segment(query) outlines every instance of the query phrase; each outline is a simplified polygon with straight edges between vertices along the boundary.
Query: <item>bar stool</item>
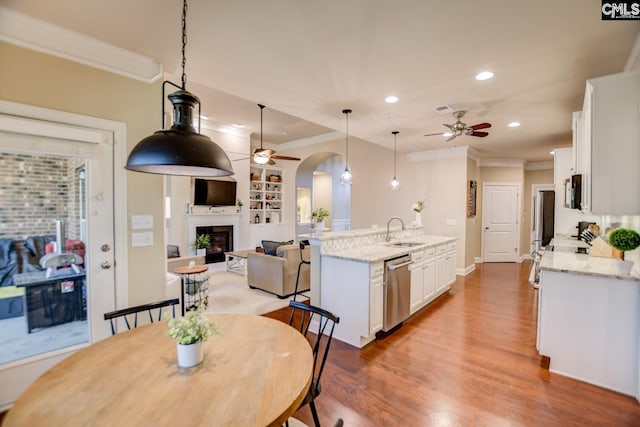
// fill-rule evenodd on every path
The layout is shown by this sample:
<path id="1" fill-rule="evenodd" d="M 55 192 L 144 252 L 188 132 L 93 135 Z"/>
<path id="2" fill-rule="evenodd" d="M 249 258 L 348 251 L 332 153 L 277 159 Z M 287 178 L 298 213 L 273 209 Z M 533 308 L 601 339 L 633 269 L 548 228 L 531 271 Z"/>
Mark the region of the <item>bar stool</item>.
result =
<path id="1" fill-rule="evenodd" d="M 294 293 L 293 297 L 293 301 L 296 301 L 298 290 L 299 281 L 300 277 L 301 269 L 304 264 L 310 265 L 310 260 L 305 260 L 303 255 L 305 247 L 309 245 L 310 245 L 309 240 L 303 240 L 299 242 L 300 252 L 300 258 L 301 260 L 298 266 L 296 284 Z"/>

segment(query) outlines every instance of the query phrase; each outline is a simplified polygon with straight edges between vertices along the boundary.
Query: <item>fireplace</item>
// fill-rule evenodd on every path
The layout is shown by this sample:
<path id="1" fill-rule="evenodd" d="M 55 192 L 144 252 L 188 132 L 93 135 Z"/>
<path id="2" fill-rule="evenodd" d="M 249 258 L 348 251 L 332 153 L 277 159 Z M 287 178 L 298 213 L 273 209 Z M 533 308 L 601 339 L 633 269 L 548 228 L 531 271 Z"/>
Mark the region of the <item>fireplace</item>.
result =
<path id="1" fill-rule="evenodd" d="M 225 252 L 233 251 L 234 247 L 233 242 L 233 225 L 226 225 L 224 226 L 196 226 L 196 234 L 208 234 L 210 237 L 211 246 L 206 253 L 206 263 L 210 263 L 225 262 Z"/>

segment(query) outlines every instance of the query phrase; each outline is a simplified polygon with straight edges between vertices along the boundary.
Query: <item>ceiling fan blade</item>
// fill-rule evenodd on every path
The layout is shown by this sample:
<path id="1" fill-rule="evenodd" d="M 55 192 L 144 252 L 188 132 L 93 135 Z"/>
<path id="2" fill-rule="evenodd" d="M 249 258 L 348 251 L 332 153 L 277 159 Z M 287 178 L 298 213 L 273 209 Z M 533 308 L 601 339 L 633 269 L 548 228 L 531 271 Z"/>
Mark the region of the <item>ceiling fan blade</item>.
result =
<path id="1" fill-rule="evenodd" d="M 486 123 L 475 124 L 477 125 L 470 126 L 471 129 L 476 130 L 490 128 L 492 124 L 484 122 Z"/>
<path id="2" fill-rule="evenodd" d="M 231 161 L 236 161 L 247 160 L 251 159 L 251 157 L 247 157 L 243 158 L 234 159 Z"/>
<path id="3" fill-rule="evenodd" d="M 481 137 L 485 137 L 489 135 L 489 133 L 487 132 L 479 131 L 481 132 L 474 131 L 468 135 L 472 136 Z"/>
<path id="4" fill-rule="evenodd" d="M 271 165 L 275 165 L 276 163 L 275 161 L 270 158 L 269 159 L 269 160 L 267 164 Z"/>
<path id="5" fill-rule="evenodd" d="M 274 159 L 289 160 L 300 161 L 301 159 L 296 157 L 284 156 L 276 155 L 272 155 L 271 158 Z"/>
<path id="6" fill-rule="evenodd" d="M 436 133 L 426 134 L 423 136 L 435 136 L 437 135 L 441 136 L 445 133 L 441 132 L 440 133 Z"/>
<path id="7" fill-rule="evenodd" d="M 447 138 L 446 141 L 447 142 L 449 142 L 456 138 L 458 136 L 455 132 L 454 134 Z"/>
<path id="8" fill-rule="evenodd" d="M 444 124 L 442 124 L 453 132 L 455 132 L 456 129 L 455 129 L 454 125 Z"/>

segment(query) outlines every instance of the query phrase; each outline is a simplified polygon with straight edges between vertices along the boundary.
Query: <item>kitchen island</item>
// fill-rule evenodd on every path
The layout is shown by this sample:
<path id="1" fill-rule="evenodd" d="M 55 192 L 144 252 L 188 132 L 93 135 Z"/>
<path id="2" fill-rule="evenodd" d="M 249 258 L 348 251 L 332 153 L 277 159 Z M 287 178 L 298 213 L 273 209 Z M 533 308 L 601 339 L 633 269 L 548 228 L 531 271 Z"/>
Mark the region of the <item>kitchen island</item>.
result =
<path id="1" fill-rule="evenodd" d="M 540 280 L 538 314 L 537 347 L 540 354 L 549 357 L 549 370 L 567 376 L 636 397 L 640 397 L 639 361 L 640 329 L 640 269 L 637 262 L 630 275 L 626 276 L 617 272 L 614 259 L 590 256 L 569 251 L 557 251 L 554 246 L 554 251 L 545 251 L 540 264 Z"/>
<path id="2" fill-rule="evenodd" d="M 411 257 L 410 272 L 410 292 L 400 298 L 410 298 L 405 303 L 411 307 L 410 315 L 422 308 L 447 291 L 455 280 L 456 270 L 456 237 L 425 235 L 422 227 L 410 227 L 406 230 L 396 229 L 390 230 L 388 243 L 386 239 L 386 230 L 378 229 L 356 230 L 348 232 L 327 233 L 322 236 L 308 236 L 312 246 L 311 277 L 311 302 L 341 317 L 333 335 L 338 339 L 359 348 L 374 340 L 377 333 L 382 330 L 385 319 L 384 277 L 386 261 L 407 255 Z"/>

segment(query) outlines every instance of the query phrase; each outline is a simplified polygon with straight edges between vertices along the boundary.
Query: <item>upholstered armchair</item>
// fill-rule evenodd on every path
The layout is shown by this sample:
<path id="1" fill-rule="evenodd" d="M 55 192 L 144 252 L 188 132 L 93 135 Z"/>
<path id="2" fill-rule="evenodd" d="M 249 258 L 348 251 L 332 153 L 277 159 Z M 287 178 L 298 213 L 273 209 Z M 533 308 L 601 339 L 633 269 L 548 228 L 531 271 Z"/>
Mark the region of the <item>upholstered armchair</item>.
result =
<path id="1" fill-rule="evenodd" d="M 248 284 L 251 288 L 263 290 L 274 294 L 281 298 L 285 298 L 294 294 L 295 290 L 298 268 L 301 260 L 300 253 L 301 250 L 298 244 L 282 245 L 277 248 L 275 256 L 257 252 L 250 252 L 247 256 L 247 266 Z M 310 290 L 310 272 L 309 265 L 303 263 L 300 274 L 300 279 L 298 287 L 298 292 Z M 303 252 L 304 259 L 310 259 L 310 248 L 308 245 Z"/>

